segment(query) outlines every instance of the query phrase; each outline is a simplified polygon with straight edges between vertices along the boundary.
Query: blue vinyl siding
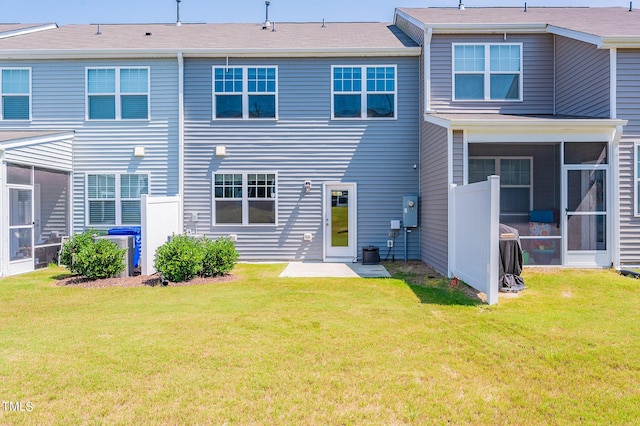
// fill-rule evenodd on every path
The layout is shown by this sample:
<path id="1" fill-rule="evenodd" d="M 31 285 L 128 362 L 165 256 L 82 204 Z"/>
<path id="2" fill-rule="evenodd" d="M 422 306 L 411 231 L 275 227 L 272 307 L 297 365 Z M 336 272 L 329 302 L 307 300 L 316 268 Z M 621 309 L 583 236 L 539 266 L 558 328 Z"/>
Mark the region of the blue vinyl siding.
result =
<path id="1" fill-rule="evenodd" d="M 225 64 L 224 60 L 186 59 L 185 65 L 185 226 L 195 230 L 196 224 L 190 220 L 197 212 L 197 231 L 212 236 L 238 234 L 237 245 L 243 259 L 266 259 L 277 260 L 310 259 L 321 260 L 323 251 L 322 184 L 326 182 L 354 182 L 358 184 L 358 251 L 371 244 L 379 246 L 382 257 L 386 256 L 386 244 L 391 220 L 402 218 L 402 195 L 418 193 L 418 173 L 412 166 L 418 163 L 419 92 L 419 58 L 377 59 L 258 59 L 252 60 L 233 59 L 233 66 L 278 66 L 278 97 L 279 119 L 265 122 L 212 120 L 212 66 Z M 331 65 L 366 65 L 398 64 L 398 119 L 381 121 L 361 119 L 349 120 L 331 120 Z M 212 226 L 212 174 L 227 172 L 277 172 L 278 224 L 265 226 Z M 419 235 L 413 232 L 409 242 L 409 258 L 419 258 Z M 215 145 L 226 145 L 227 157 L 215 157 Z M 305 179 L 312 181 L 312 191 L 306 194 L 303 187 Z M 401 256 L 401 236 L 397 241 L 396 258 Z M 312 233 L 312 242 L 302 241 L 304 233 Z"/>
<path id="2" fill-rule="evenodd" d="M 0 122 L 0 130 L 76 131 L 73 141 L 73 224 L 75 232 L 85 228 L 85 215 L 84 172 L 149 173 L 150 191 L 152 195 L 174 195 L 178 193 L 178 142 L 179 138 L 178 113 L 179 108 L 177 59 L 142 59 L 138 60 L 84 60 L 0 61 L 0 67 L 30 67 L 32 71 L 32 120 L 27 124 Z M 150 119 L 135 122 L 125 121 L 91 122 L 85 121 L 86 67 L 118 67 L 150 67 L 151 89 L 149 100 Z M 144 146 L 147 154 L 142 158 L 133 157 L 134 146 Z"/>

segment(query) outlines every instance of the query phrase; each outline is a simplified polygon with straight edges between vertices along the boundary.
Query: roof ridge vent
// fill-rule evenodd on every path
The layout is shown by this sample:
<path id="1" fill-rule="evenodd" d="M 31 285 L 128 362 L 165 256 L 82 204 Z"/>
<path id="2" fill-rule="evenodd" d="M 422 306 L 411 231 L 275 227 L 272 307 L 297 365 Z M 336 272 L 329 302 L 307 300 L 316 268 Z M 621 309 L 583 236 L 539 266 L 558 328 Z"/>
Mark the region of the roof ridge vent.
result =
<path id="1" fill-rule="evenodd" d="M 265 0 L 265 11 L 266 15 L 265 20 L 262 27 L 263 30 L 271 27 L 271 23 L 269 20 L 269 15 L 268 11 L 270 3 L 271 2 L 267 0 L 266 2 Z"/>

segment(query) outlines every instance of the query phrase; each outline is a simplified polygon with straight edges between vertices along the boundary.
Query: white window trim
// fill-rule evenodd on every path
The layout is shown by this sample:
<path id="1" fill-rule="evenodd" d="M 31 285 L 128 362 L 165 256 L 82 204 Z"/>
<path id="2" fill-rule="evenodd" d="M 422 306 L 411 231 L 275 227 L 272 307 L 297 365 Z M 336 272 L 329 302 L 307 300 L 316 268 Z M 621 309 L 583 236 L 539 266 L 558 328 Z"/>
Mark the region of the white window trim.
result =
<path id="1" fill-rule="evenodd" d="M 451 89 L 452 87 L 451 98 L 453 102 L 502 102 L 507 102 L 512 103 L 523 102 L 523 93 L 524 81 L 523 77 L 524 71 L 523 50 L 523 43 L 453 43 L 451 52 Z M 520 72 L 510 71 L 500 71 L 492 72 L 490 69 L 490 46 L 520 46 Z M 455 48 L 458 46 L 483 46 L 485 51 L 484 59 L 485 63 L 483 71 L 455 71 Z M 484 76 L 484 99 L 455 99 L 456 90 L 455 79 L 456 74 L 480 74 L 481 72 Z M 491 91 L 490 78 L 492 74 L 519 74 L 519 95 L 518 99 L 491 99 L 490 96 Z"/>
<path id="2" fill-rule="evenodd" d="M 116 121 L 131 122 L 147 122 L 151 120 L 151 71 L 149 66 L 102 66 L 96 67 L 93 66 L 89 67 L 85 67 L 85 121 L 110 122 Z M 121 98 L 123 94 L 120 91 L 120 71 L 123 69 L 147 69 L 147 93 L 126 93 L 125 95 L 147 95 L 147 118 L 135 119 L 123 119 L 121 115 Z M 116 71 L 115 80 L 115 93 L 94 93 L 90 94 L 88 91 L 88 74 L 89 70 L 102 70 L 107 70 L 112 69 Z M 115 96 L 115 119 L 93 119 L 89 117 L 89 95 L 101 96 L 99 95 L 111 95 Z"/>
<path id="3" fill-rule="evenodd" d="M 132 201 L 138 199 L 126 198 L 121 198 L 121 175 L 147 175 L 147 183 L 148 193 L 150 193 L 151 185 L 151 177 L 150 173 L 131 173 L 123 172 L 101 171 L 96 171 L 94 172 L 86 172 L 85 175 L 84 193 L 85 201 L 85 226 L 89 227 L 89 226 L 97 228 L 117 226 L 137 226 L 141 224 L 122 224 L 122 201 Z M 110 201 L 113 199 L 101 198 L 90 199 L 88 195 L 89 190 L 88 188 L 89 184 L 88 179 L 88 175 L 115 175 L 115 203 L 115 224 L 90 224 L 90 216 L 89 201 Z"/>
<path id="4" fill-rule="evenodd" d="M 398 120 L 398 72 L 396 64 L 375 64 L 361 65 L 341 64 L 341 65 L 331 65 L 331 120 Z M 379 68 L 381 67 L 390 68 L 394 68 L 394 92 L 380 91 L 373 91 L 371 94 L 394 94 L 394 117 L 367 117 L 367 94 L 369 94 L 367 90 L 367 81 L 366 68 Z M 361 83 L 362 91 L 334 92 L 334 68 L 361 68 L 362 81 Z M 361 95 L 361 117 L 335 117 L 334 102 L 335 94 L 357 94 Z"/>
<path id="5" fill-rule="evenodd" d="M 224 121 L 228 120 L 233 121 L 243 120 L 258 121 L 277 121 L 279 118 L 279 70 L 277 65 L 247 65 L 237 66 L 213 65 L 212 70 L 212 121 Z M 248 68 L 270 68 L 275 69 L 275 92 L 248 92 Z M 222 69 L 235 69 L 239 68 L 243 70 L 242 77 L 242 93 L 236 92 L 221 92 L 219 93 L 215 91 L 215 70 L 219 68 Z M 216 94 L 225 95 L 242 95 L 242 118 L 216 118 Z M 275 117 L 253 118 L 249 117 L 249 104 L 248 99 L 250 95 L 275 95 Z"/>
<path id="6" fill-rule="evenodd" d="M 15 121 L 16 122 L 26 122 L 32 120 L 32 67 L 0 67 L 0 121 L 7 122 Z M 29 89 L 28 94 L 4 94 L 2 91 L 2 71 L 6 70 L 28 71 L 29 75 Z M 4 102 L 1 101 L 4 96 L 24 96 L 26 95 L 29 99 L 29 117 L 26 119 L 4 119 Z"/>
<path id="7" fill-rule="evenodd" d="M 530 192 L 529 197 L 529 212 L 533 209 L 534 180 L 533 178 L 534 168 L 534 158 L 531 156 L 470 156 L 468 160 L 494 160 L 495 166 L 495 174 L 500 176 L 500 160 L 529 160 L 530 166 L 530 185 L 504 185 L 501 178 L 500 188 L 529 188 Z M 522 215 L 515 213 L 502 213 L 501 211 L 500 215 L 507 216 L 512 216 L 516 217 Z"/>
<path id="8" fill-rule="evenodd" d="M 278 217 L 279 177 L 278 172 L 272 171 L 244 171 L 222 170 L 213 173 L 211 177 L 211 191 L 213 201 L 211 215 L 213 226 L 238 227 L 274 227 L 278 226 Z M 267 200 L 273 200 L 275 203 L 274 207 L 275 219 L 275 223 L 249 223 L 249 207 L 248 186 L 248 174 L 274 174 L 276 179 L 275 184 L 275 197 L 264 199 Z M 238 200 L 233 198 L 215 198 L 215 174 L 238 174 L 242 175 L 242 223 L 216 223 L 216 205 L 217 201 L 223 201 Z M 252 198 L 251 200 L 264 200 L 261 199 Z"/>

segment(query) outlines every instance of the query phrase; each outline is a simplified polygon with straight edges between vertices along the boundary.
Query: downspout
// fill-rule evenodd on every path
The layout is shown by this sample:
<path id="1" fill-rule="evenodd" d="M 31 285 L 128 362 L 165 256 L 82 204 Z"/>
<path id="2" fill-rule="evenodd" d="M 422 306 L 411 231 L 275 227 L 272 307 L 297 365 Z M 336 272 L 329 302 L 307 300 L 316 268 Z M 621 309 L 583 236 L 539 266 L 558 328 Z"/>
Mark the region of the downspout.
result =
<path id="1" fill-rule="evenodd" d="M 1 222 L 0 231 L 0 277 L 6 277 L 8 270 L 8 262 L 9 240 L 9 222 L 7 208 L 8 204 L 6 184 L 6 176 L 5 153 L 4 149 L 0 149 L 0 224 Z"/>
<path id="2" fill-rule="evenodd" d="M 557 37 L 555 34 L 553 37 L 553 94 L 552 92 L 553 100 L 552 113 L 555 117 L 556 113 L 556 104 L 557 100 L 556 97 L 556 93 L 557 87 L 556 89 L 557 80 L 556 82 L 557 72 L 557 65 L 556 61 L 557 55 L 556 49 L 557 49 L 556 43 Z"/>
<path id="3" fill-rule="evenodd" d="M 178 140 L 179 144 L 178 149 L 178 185 L 179 207 L 179 229 L 184 229 L 184 60 L 182 51 L 177 53 L 178 69 L 178 122 Z"/>
<path id="4" fill-rule="evenodd" d="M 433 31 L 432 27 L 426 28 L 425 26 L 424 31 L 423 56 L 424 82 L 423 80 L 424 88 L 424 114 L 427 114 L 431 112 L 431 107 L 430 103 L 431 99 L 431 77 L 430 62 L 431 56 L 430 49 Z"/>
<path id="5" fill-rule="evenodd" d="M 613 249 L 612 258 L 612 264 L 616 269 L 620 269 L 621 264 L 620 245 L 620 202 L 619 179 L 619 145 L 623 130 L 623 126 L 617 126 L 610 143 L 611 167 L 612 178 L 609 180 L 613 183 L 612 188 L 612 209 L 611 216 L 612 218 L 610 222 L 612 227 L 612 245 Z M 617 49 L 613 47 L 610 51 L 610 119 L 617 119 Z"/>

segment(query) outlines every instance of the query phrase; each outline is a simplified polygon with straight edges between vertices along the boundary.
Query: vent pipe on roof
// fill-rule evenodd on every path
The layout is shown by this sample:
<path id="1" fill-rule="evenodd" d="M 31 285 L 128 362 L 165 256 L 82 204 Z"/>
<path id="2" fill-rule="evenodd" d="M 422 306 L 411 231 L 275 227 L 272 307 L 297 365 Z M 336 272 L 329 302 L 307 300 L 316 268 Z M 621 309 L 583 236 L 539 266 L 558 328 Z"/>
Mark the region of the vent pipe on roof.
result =
<path id="1" fill-rule="evenodd" d="M 458 9 L 461 10 L 465 10 L 465 7 L 463 3 L 462 4 L 462 0 L 459 0 L 459 2 Z"/>
<path id="2" fill-rule="evenodd" d="M 527 10 L 527 4 L 525 1 L 524 6 L 524 11 L 526 14 Z"/>
<path id="3" fill-rule="evenodd" d="M 325 18 L 323 18 L 322 24 L 322 28 L 325 28 Z"/>
<path id="4" fill-rule="evenodd" d="M 101 35 L 102 33 L 101 34 L 100 24 L 97 24 L 97 30 L 96 35 Z"/>
<path id="5" fill-rule="evenodd" d="M 181 0 L 176 0 L 176 26 L 181 26 L 182 24 L 180 20 L 180 6 Z"/>
<path id="6" fill-rule="evenodd" d="M 633 10 L 633 3 L 631 0 L 630 3 L 629 12 L 632 12 Z"/>
<path id="7" fill-rule="evenodd" d="M 263 24 L 263 29 L 267 29 L 271 27 L 271 22 L 269 21 L 269 17 L 268 10 L 270 3 L 270 1 L 265 1 L 265 5 L 266 15 L 265 20 Z"/>

